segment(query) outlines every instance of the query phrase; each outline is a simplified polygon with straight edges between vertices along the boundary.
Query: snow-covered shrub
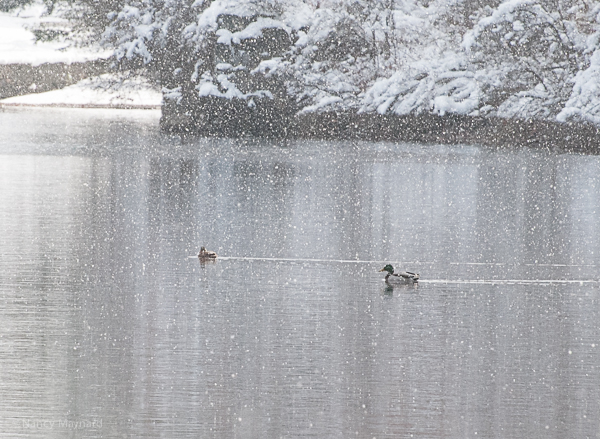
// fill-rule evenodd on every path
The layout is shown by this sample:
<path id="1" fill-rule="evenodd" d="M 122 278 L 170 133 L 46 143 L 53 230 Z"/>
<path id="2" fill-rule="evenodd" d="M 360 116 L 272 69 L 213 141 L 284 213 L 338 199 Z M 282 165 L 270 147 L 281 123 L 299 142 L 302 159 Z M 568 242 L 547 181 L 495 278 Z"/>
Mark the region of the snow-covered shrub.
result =
<path id="1" fill-rule="evenodd" d="M 17 8 L 27 6 L 31 4 L 34 0 L 4 0 L 0 1 L 0 12 L 8 12 Z"/>
<path id="2" fill-rule="evenodd" d="M 290 49 L 290 29 L 280 20 L 282 9 L 278 0 L 213 0 L 139 0 L 129 2 L 118 11 L 110 14 L 111 22 L 104 33 L 104 40 L 116 47 L 115 55 L 124 65 L 136 61 L 150 68 L 158 78 L 163 88 L 166 105 L 182 106 L 181 111 L 185 112 L 197 106 L 197 98 L 241 99 L 251 106 L 261 99 L 271 99 L 274 95 L 268 88 L 274 81 L 265 78 L 257 68 L 261 61 L 271 59 Z"/>
<path id="3" fill-rule="evenodd" d="M 576 120 L 589 122 L 600 125 L 600 50 L 596 50 L 591 58 L 590 66 L 586 69 L 577 73 L 573 80 L 574 84 L 571 95 L 561 112 L 558 114 L 557 119 L 563 122 L 571 119 Z"/>
<path id="4" fill-rule="evenodd" d="M 470 114 L 477 113 L 479 105 L 479 87 L 473 70 L 460 46 L 460 40 L 466 29 L 466 15 L 474 6 L 466 7 L 464 2 L 459 1 L 452 3 L 441 1 L 427 2 L 425 7 L 422 3 L 408 2 L 397 3 L 397 8 L 393 10 L 394 36 L 395 40 L 393 61 L 389 69 L 380 72 L 364 95 L 360 111 L 367 112 L 389 113 L 403 115 L 412 113 L 433 112 L 442 115 L 447 113 Z"/>
<path id="5" fill-rule="evenodd" d="M 215 0 L 77 0 L 74 10 L 91 34 L 102 32 L 105 43 L 114 46 L 116 57 L 123 66 L 142 66 L 157 78 L 163 88 L 165 106 L 186 115 L 208 110 L 207 104 L 229 111 L 257 111 L 265 102 L 277 112 L 353 111 L 404 114 L 427 112 L 529 118 L 534 117 L 585 120 L 600 124 L 600 54 L 599 14 L 600 0 Z"/>
<path id="6" fill-rule="evenodd" d="M 381 114 L 390 113 L 400 115 L 404 115 L 412 113 L 431 112 L 443 115 L 447 113 L 466 114 L 471 114 L 478 108 L 479 100 L 479 89 L 475 78 L 475 74 L 466 68 L 466 61 L 460 53 L 449 52 L 441 59 L 413 63 L 409 69 L 396 73 L 389 78 L 377 80 L 366 94 L 361 112 L 371 112 L 375 111 Z"/>
<path id="7" fill-rule="evenodd" d="M 585 46 L 585 30 L 586 20 L 584 15 L 585 3 L 571 0 L 536 1 L 532 0 L 507 0 L 482 19 L 464 37 L 464 48 L 470 56 L 470 62 L 479 73 L 482 91 L 482 104 L 494 108 L 497 115 L 508 117 L 552 117 L 558 114 L 571 93 L 571 78 L 587 63 L 583 54 Z"/>
<path id="8" fill-rule="evenodd" d="M 571 94 L 562 111 L 558 114 L 557 119 L 563 122 L 568 120 L 572 120 L 589 122 L 600 125 L 600 2 L 589 6 L 586 15 L 588 18 L 588 35 L 583 55 L 589 62 L 586 69 L 580 69 L 572 80 L 573 86 Z"/>
<path id="9" fill-rule="evenodd" d="M 302 104 L 303 111 L 360 110 L 370 111 L 376 93 L 383 87 L 371 88 L 380 81 L 399 80 L 408 74 L 411 65 L 423 56 L 436 58 L 445 45 L 443 33 L 431 25 L 440 12 L 437 4 L 426 7 L 416 0 L 395 0 L 355 1 L 331 0 L 322 2 L 319 8 L 315 8 L 310 19 L 310 24 L 295 46 L 295 52 L 288 66 L 289 74 L 295 78 L 293 93 Z"/>

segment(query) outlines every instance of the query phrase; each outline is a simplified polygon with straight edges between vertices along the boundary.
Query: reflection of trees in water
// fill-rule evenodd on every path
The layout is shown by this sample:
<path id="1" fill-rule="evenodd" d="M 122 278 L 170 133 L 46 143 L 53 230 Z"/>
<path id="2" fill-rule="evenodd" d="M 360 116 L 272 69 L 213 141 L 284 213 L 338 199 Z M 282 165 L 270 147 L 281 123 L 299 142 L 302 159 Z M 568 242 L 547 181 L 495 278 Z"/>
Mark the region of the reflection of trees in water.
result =
<path id="1" fill-rule="evenodd" d="M 567 232 L 565 228 L 568 221 L 568 211 L 567 200 L 564 195 L 565 185 L 570 182 L 564 180 L 565 165 L 564 156 L 535 154 L 530 162 L 526 164 L 525 175 L 525 183 L 522 188 L 524 203 L 524 220 L 523 224 L 524 242 L 524 257 L 527 262 L 552 263 L 570 263 Z"/>
<path id="2" fill-rule="evenodd" d="M 523 246 L 522 225 L 524 220 L 523 215 L 523 205 L 524 201 L 523 190 L 524 180 L 522 159 L 513 153 L 499 153 L 485 154 L 479 162 L 478 175 L 476 225 L 474 232 L 477 238 L 471 250 L 470 261 L 495 263 L 514 262 L 519 261 L 522 256 Z"/>
<path id="3" fill-rule="evenodd" d="M 297 171 L 295 164 L 284 161 L 278 158 L 266 159 L 253 158 L 248 160 L 236 159 L 233 165 L 231 177 L 232 201 L 236 204 L 232 206 L 232 227 L 235 227 L 236 242 L 231 250 L 233 255 L 283 256 L 293 233 L 289 226 L 293 223 L 291 205 L 295 190 L 295 179 Z"/>
<path id="4" fill-rule="evenodd" d="M 217 155 L 211 150 L 148 156 L 125 151 L 112 158 L 92 158 L 63 186 L 45 187 L 49 198 L 36 195 L 50 214 L 40 219 L 40 242 L 30 250 L 74 259 L 47 259 L 19 275 L 41 275 L 16 295 L 38 301 L 35 314 L 9 315 L 28 335 L 16 344 L 35 340 L 35 384 L 56 378 L 65 397 L 53 402 L 74 415 L 105 401 L 100 413 L 105 420 L 121 420 L 125 412 L 132 413 L 133 424 L 117 426 L 139 436 L 156 436 L 171 419 L 174 430 L 235 433 L 253 421 L 252 431 L 268 428 L 267 436 L 284 436 L 308 419 L 322 432 L 367 437 L 405 434 L 466 437 L 475 430 L 488 437 L 503 428 L 508 437 L 532 437 L 543 422 L 566 429 L 582 425 L 582 412 L 590 419 L 598 410 L 597 383 L 595 346 L 599 311 L 589 287 L 503 285 L 470 287 L 427 284 L 399 287 L 389 296 L 380 277 L 366 264 L 238 264 L 235 271 L 220 261 L 202 266 L 186 258 L 204 244 L 251 255 L 296 252 L 301 256 L 347 257 L 367 255 L 422 258 L 432 254 L 437 261 L 528 261 L 537 256 L 559 262 L 561 257 L 588 257 L 597 249 L 598 161 L 587 157 L 535 154 L 527 151 L 465 155 L 455 160 L 445 151 L 417 156 L 372 157 L 346 149 L 325 146 L 320 150 L 298 150 Z M 65 368 L 68 378 L 47 375 L 50 362 Z"/>
<path id="5" fill-rule="evenodd" d="M 407 261 L 454 261 L 463 259 L 473 235 L 474 204 L 476 169 L 472 158 L 469 153 L 457 157 L 447 150 L 437 151 L 433 150 L 410 156 L 405 154 L 389 161 L 378 161 L 374 164 L 372 173 L 373 201 L 371 211 L 374 234 L 377 238 L 371 241 L 376 259 L 389 258 Z"/>
<path id="6" fill-rule="evenodd" d="M 381 303 L 381 284 L 373 291 L 355 291 L 356 273 L 336 273 L 336 291 L 350 292 L 338 301 L 316 302 L 314 286 L 301 291 L 275 288 L 265 301 L 246 293 L 247 285 L 214 295 L 206 280 L 200 283 L 202 301 L 193 301 L 184 286 L 199 283 L 181 276 L 181 262 L 173 255 L 191 246 L 191 256 L 208 236 L 231 253 L 276 255 L 285 251 L 318 256 L 391 255 L 420 258 L 432 254 L 438 261 L 526 261 L 538 254 L 550 259 L 570 252 L 562 219 L 573 222 L 570 208 L 573 178 L 561 158 L 527 153 L 492 153 L 447 163 L 447 156 L 378 161 L 336 151 L 323 151 L 306 157 L 282 154 L 271 158 L 263 155 L 151 159 L 119 157 L 108 168 L 98 167 L 94 222 L 98 236 L 113 236 L 111 243 L 100 243 L 100 255 L 112 254 L 112 258 L 89 256 L 101 267 L 95 276 L 103 276 L 107 298 L 97 291 L 104 307 L 87 304 L 95 320 L 110 326 L 108 337 L 136 339 L 136 356 L 121 350 L 111 353 L 108 341 L 102 341 L 103 357 L 112 355 L 118 368 L 108 367 L 112 382 L 138 382 L 135 398 L 119 393 L 123 405 L 145 406 L 145 398 L 162 394 L 170 370 L 179 370 L 181 356 L 175 353 L 147 362 L 164 347 L 158 333 L 187 344 L 187 360 L 194 359 L 196 368 L 184 368 L 188 375 L 171 378 L 192 395 L 198 388 L 218 389 L 194 401 L 206 413 L 199 416 L 208 423 L 217 418 L 225 430 L 235 424 L 233 412 L 240 398 L 248 405 L 258 402 L 249 417 L 284 416 L 314 397 L 314 388 L 334 394 L 320 410 L 323 425 L 331 416 L 351 416 L 354 421 L 338 428 L 369 434 L 380 427 L 367 419 L 386 421 L 390 432 L 412 431 L 424 415 L 445 413 L 427 427 L 433 435 L 449 429 L 463 433 L 462 426 L 451 422 L 463 413 L 482 416 L 466 420 L 482 432 L 494 431 L 502 421 L 488 421 L 486 414 L 515 418 L 513 403 L 517 398 L 529 414 L 537 407 L 529 393 L 546 394 L 543 386 L 517 387 L 512 382 L 537 377 L 534 369 L 556 384 L 560 399 L 571 400 L 570 378 L 559 373 L 571 367 L 566 359 L 543 350 L 555 341 L 567 349 L 575 333 L 570 321 L 557 318 L 570 312 L 553 291 L 521 289 L 503 300 L 511 292 L 502 286 L 476 292 L 451 291 L 433 298 L 428 292 L 397 289 Z M 260 272 L 261 279 L 276 277 L 278 283 L 289 280 L 300 267 L 280 266 L 277 274 Z M 543 299 L 550 314 L 539 315 L 535 302 Z M 479 390 L 466 401 L 458 396 L 472 394 L 473 382 Z M 162 292 L 170 283 L 176 286 L 167 297 Z M 277 423 L 279 430 L 293 423 L 294 419 Z M 163 416 L 154 408 L 143 416 Z M 155 383 L 144 378 L 145 374 L 161 378 Z M 356 402 L 356 408 L 344 406 L 348 398 Z M 509 352 L 512 357 L 508 363 L 499 352 Z M 295 387 L 297 382 L 310 384 L 313 388 Z M 142 262 L 149 277 L 139 275 Z M 202 268 L 207 271 L 219 268 L 219 263 Z M 549 334 L 540 343 L 539 330 Z M 265 392 L 256 399 L 255 388 Z M 524 432 L 515 426 L 515 437 Z M 148 248 L 152 254 L 139 257 Z"/>
<path id="7" fill-rule="evenodd" d="M 336 251 L 332 256 L 351 259 L 368 257 L 372 238 L 372 230 L 370 212 L 372 208 L 371 189 L 369 182 L 371 165 L 368 161 L 364 161 L 355 153 L 348 153 L 345 160 L 334 160 L 338 166 L 333 166 L 329 163 L 322 165 L 323 175 L 327 177 L 322 181 L 317 181 L 318 187 L 325 188 L 324 201 L 329 205 L 326 213 L 335 231 L 335 236 L 333 241 Z M 343 155 L 344 151 L 334 150 L 334 155 Z"/>
<path id="8" fill-rule="evenodd" d="M 482 159 L 479 170 L 480 179 L 478 190 L 477 229 L 478 238 L 477 247 L 481 253 L 474 258 L 483 262 L 530 263 L 569 263 L 565 258 L 568 253 L 568 232 L 565 228 L 569 218 L 568 198 L 569 182 L 565 172 L 564 156 L 560 156 L 526 151 L 488 154 Z"/>
<path id="9" fill-rule="evenodd" d="M 182 246 L 193 255 L 201 245 L 207 245 L 225 255 L 297 256 L 342 258 L 422 260 L 476 262 L 566 262 L 572 252 L 578 252 L 576 243 L 585 241 L 585 255 L 593 254 L 594 246 L 582 238 L 580 229 L 593 230 L 593 224 L 582 215 L 599 203 L 584 190 L 575 188 L 575 179 L 582 179 L 564 162 L 571 157 L 528 152 L 485 152 L 480 156 L 450 157 L 446 151 L 419 157 L 397 157 L 389 161 L 330 146 L 322 150 L 302 155 L 292 151 L 219 156 L 210 154 L 179 158 L 155 158 L 146 162 L 122 155 L 114 164 L 111 199 L 106 201 L 110 217 L 103 208 L 96 208 L 96 219 L 107 222 L 107 228 L 97 230 L 103 237 L 112 226 L 121 241 L 129 243 L 123 251 L 134 249 L 142 254 L 149 244 Z M 116 178 L 123 178 L 123 184 L 116 186 Z"/>
<path id="10" fill-rule="evenodd" d="M 64 319 L 67 308 L 72 310 L 73 322 L 62 322 L 60 334 L 67 336 L 64 350 L 58 350 L 65 358 L 66 366 L 61 370 L 71 378 L 61 391 L 70 402 L 58 410 L 71 413 L 75 419 L 94 417 L 109 419 L 116 416 L 132 404 L 131 393 L 122 383 L 132 381 L 134 366 L 132 350 L 135 337 L 136 295 L 146 291 L 145 285 L 136 276 L 142 264 L 138 250 L 146 245 L 140 238 L 146 228 L 138 222 L 137 213 L 145 209 L 145 203 L 138 204 L 140 186 L 145 187 L 143 178 L 136 183 L 144 166 L 134 154 L 119 154 L 118 158 L 90 157 L 84 164 L 85 175 L 72 183 L 65 195 L 78 206 L 75 216 L 67 219 L 75 226 L 72 234 L 57 234 L 57 238 L 72 245 L 67 255 L 71 259 L 68 280 L 63 284 L 75 290 L 71 300 L 61 312 Z M 94 408 L 99 400 L 113 400 L 114 404 L 98 409 Z M 60 403 L 53 400 L 51 405 L 61 407 Z M 53 342 L 55 349 L 60 346 Z"/>
<path id="11" fill-rule="evenodd" d="M 200 176 L 197 159 L 193 158 L 152 158 L 149 163 L 149 173 L 148 177 L 149 214 L 152 221 L 164 223 L 171 227 L 189 223 L 193 210 L 194 201 L 196 197 L 195 185 Z"/>
<path id="12" fill-rule="evenodd" d="M 598 222 L 600 211 L 600 164 L 600 158 L 595 157 L 571 155 L 566 158 L 568 165 L 565 173 L 566 179 L 572 183 L 566 188 L 564 196 L 569 200 L 569 217 L 565 219 L 566 224 L 570 229 L 569 240 L 571 257 L 574 263 L 600 265 L 600 228 Z"/>

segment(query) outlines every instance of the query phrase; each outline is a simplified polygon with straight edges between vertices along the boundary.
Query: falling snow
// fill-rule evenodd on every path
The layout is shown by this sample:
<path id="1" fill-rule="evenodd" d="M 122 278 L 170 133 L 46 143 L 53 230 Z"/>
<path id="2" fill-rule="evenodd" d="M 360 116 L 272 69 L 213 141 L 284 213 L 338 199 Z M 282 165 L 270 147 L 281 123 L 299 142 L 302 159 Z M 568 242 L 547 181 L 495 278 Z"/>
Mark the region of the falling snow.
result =
<path id="1" fill-rule="evenodd" d="M 473 0 L 183 0 L 71 1 L 4 0 L 0 5 L 0 94 L 13 90 L 0 104 L 0 430 L 6 437 L 281 438 L 598 438 L 600 427 L 600 168 L 596 127 L 600 122 L 600 5 L 597 1 Z M 78 62 L 101 70 L 59 86 L 57 74 L 32 84 L 21 78 L 59 64 L 68 77 Z M 209 126 L 203 137 L 189 127 Z"/>

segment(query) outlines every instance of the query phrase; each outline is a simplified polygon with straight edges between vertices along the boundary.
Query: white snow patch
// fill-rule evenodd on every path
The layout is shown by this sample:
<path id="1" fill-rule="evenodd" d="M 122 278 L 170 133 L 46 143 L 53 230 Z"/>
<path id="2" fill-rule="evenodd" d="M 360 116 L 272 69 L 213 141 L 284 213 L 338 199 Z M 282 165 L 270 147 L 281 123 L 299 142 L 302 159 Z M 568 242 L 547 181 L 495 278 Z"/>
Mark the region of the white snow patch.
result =
<path id="1" fill-rule="evenodd" d="M 182 97 L 182 91 L 181 93 L 182 88 L 181 86 L 170 89 L 169 89 L 165 87 L 162 89 L 163 94 L 163 98 L 169 100 L 176 100 L 178 104 L 181 101 Z"/>
<path id="2" fill-rule="evenodd" d="M 238 32 L 233 33 L 226 29 L 219 29 L 216 33 L 219 37 L 216 43 L 231 45 L 231 43 L 238 44 L 247 39 L 257 39 L 263 36 L 262 31 L 263 29 L 272 28 L 281 28 L 285 30 L 289 33 L 289 30 L 282 22 L 268 18 L 260 17 L 257 20 L 251 23 L 244 29 Z"/>
<path id="3" fill-rule="evenodd" d="M 557 120 L 561 122 L 565 122 L 570 119 L 581 119 L 596 124 L 600 124 L 600 50 L 596 50 L 593 54 L 590 60 L 590 66 L 585 70 L 579 71 L 574 79 L 574 85 L 572 93 L 563 110 L 557 116 Z"/>
<path id="4" fill-rule="evenodd" d="M 260 61 L 262 62 L 250 73 L 261 73 L 267 75 L 273 74 L 277 69 L 281 66 L 282 62 L 281 58 L 273 58 L 269 60 Z"/>
<path id="5" fill-rule="evenodd" d="M 466 69 L 466 61 L 463 54 L 448 51 L 441 58 L 417 61 L 404 70 L 394 73 L 391 77 L 379 79 L 366 92 L 360 112 L 367 112 L 376 111 L 381 114 L 391 112 L 398 115 L 403 115 L 433 110 L 437 114 L 443 115 L 447 113 L 468 114 L 474 111 L 479 106 L 480 98 L 480 91 L 474 73 Z"/>
<path id="6" fill-rule="evenodd" d="M 256 9 L 252 7 L 254 5 L 241 2 L 237 0 L 216 0 L 211 3 L 209 7 L 202 12 L 198 17 L 197 26 L 198 30 L 203 29 L 216 29 L 217 24 L 217 20 L 220 15 L 234 15 L 242 17 L 250 17 L 256 15 Z M 192 6 L 193 7 L 201 6 L 204 2 L 204 0 L 196 0 Z"/>
<path id="7" fill-rule="evenodd" d="M 305 107 L 299 112 L 300 114 L 305 113 L 316 112 L 316 111 L 332 105 L 342 101 L 341 97 L 333 96 L 326 96 L 318 101 L 316 104 Z"/>
<path id="8" fill-rule="evenodd" d="M 91 107 L 119 107 L 156 108 L 160 106 L 162 101 L 162 94 L 148 83 L 145 79 L 139 78 L 124 79 L 121 83 L 114 75 L 106 74 L 98 77 L 88 78 L 66 88 L 43 93 L 18 96 L 0 100 L 0 105 L 56 106 Z"/>
<path id="9" fill-rule="evenodd" d="M 24 64 L 39 65 L 45 63 L 65 63 L 82 62 L 102 58 L 107 58 L 112 55 L 112 51 L 87 48 L 72 47 L 69 42 L 35 42 L 35 37 L 31 29 L 42 23 L 65 23 L 65 21 L 56 17 L 43 16 L 45 8 L 40 2 L 26 8 L 7 13 L 0 13 L 0 64 Z"/>
<path id="10" fill-rule="evenodd" d="M 477 44 L 476 41 L 484 30 L 489 27 L 505 21 L 513 23 L 513 30 L 517 31 L 522 28 L 522 23 L 519 21 L 514 22 L 513 14 L 516 9 L 533 4 L 535 0 L 509 0 L 500 4 L 494 11 L 491 16 L 486 17 L 482 19 L 474 26 L 472 30 L 466 33 L 463 39 L 463 47 L 469 54 L 471 50 Z"/>
<path id="11" fill-rule="evenodd" d="M 216 76 L 221 89 L 214 83 L 210 77 L 203 78 L 203 82 L 195 87 L 198 91 L 198 96 L 203 97 L 213 96 L 222 98 L 231 99 L 238 98 L 236 99 L 246 100 L 250 99 L 252 105 L 253 103 L 252 97 L 273 99 L 273 96 L 271 92 L 267 90 L 259 90 L 249 93 L 242 93 L 237 87 L 235 83 L 231 82 L 227 74 L 220 74 Z M 220 90 L 222 89 L 226 90 L 223 92 Z"/>

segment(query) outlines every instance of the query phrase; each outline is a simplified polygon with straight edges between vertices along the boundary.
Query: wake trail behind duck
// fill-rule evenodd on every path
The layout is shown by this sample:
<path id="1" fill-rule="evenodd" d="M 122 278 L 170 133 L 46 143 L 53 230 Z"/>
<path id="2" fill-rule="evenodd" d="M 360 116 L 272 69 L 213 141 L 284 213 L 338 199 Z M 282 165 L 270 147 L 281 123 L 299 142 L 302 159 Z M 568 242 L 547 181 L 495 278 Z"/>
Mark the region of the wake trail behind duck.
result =
<path id="1" fill-rule="evenodd" d="M 588 279 L 581 280 L 573 279 L 468 279 L 424 279 L 422 278 L 418 280 L 418 284 L 466 284 L 489 285 L 545 284 L 600 284 L 600 280 Z M 377 264 L 384 264 L 390 262 L 390 260 L 358 260 L 336 259 L 296 258 L 249 257 L 224 256 L 226 257 L 219 257 L 213 261 L 255 261 L 278 262 L 327 263 Z M 595 267 L 595 265 L 538 264 L 516 264 L 494 263 L 485 263 L 457 262 L 450 265 L 503 266 L 507 265 L 516 266 L 520 265 L 546 267 Z M 434 262 L 422 261 L 415 261 L 411 262 L 402 262 L 403 265 L 434 264 Z M 189 258 L 197 258 L 197 256 L 189 256 Z"/>
<path id="2" fill-rule="evenodd" d="M 545 279 L 495 279 L 491 280 L 479 279 L 419 279 L 419 284 L 423 283 L 436 284 L 466 284 L 489 285 L 506 285 L 529 284 L 581 284 L 579 285 L 588 284 L 599 284 L 600 281 L 596 280 L 567 280 Z"/>
<path id="3" fill-rule="evenodd" d="M 443 264 L 433 261 L 413 261 L 391 260 L 367 260 L 345 259 L 329 259 L 307 258 L 285 258 L 263 257 L 248 257 L 226 256 L 219 256 L 217 260 L 263 261 L 286 262 L 307 262 L 330 263 L 377 264 L 375 263 L 384 264 L 390 263 L 406 265 L 427 265 Z M 598 265 L 592 264 L 556 264 L 534 263 L 514 263 L 492 262 L 451 262 L 447 265 L 456 266 L 486 266 L 490 267 L 497 266 L 506 266 L 515 267 L 519 266 L 538 267 L 561 267 L 565 268 L 572 267 L 598 267 Z M 188 257 L 191 258 L 197 258 L 197 255 Z"/>

